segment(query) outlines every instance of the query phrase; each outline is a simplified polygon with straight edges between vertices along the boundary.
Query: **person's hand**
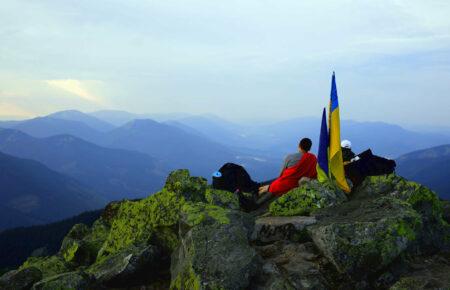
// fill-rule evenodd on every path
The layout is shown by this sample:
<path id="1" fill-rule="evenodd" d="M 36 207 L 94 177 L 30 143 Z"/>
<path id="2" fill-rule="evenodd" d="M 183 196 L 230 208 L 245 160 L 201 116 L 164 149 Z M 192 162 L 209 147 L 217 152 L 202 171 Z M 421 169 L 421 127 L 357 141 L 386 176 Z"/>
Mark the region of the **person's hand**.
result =
<path id="1" fill-rule="evenodd" d="M 259 189 L 258 194 L 261 195 L 263 193 L 268 192 L 269 188 L 269 185 L 264 185 L 266 186 L 261 186 Z"/>

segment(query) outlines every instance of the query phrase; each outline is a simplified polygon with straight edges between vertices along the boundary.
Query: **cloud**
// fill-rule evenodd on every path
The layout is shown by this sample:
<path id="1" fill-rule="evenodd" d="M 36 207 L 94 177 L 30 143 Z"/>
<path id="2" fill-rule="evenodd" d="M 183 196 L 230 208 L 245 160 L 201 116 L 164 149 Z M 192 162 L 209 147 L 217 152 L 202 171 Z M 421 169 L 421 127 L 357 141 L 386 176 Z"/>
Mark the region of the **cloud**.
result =
<path id="1" fill-rule="evenodd" d="M 98 104 L 102 104 L 105 102 L 101 96 L 96 95 L 89 91 L 86 87 L 86 81 L 82 81 L 73 79 L 66 79 L 64 80 L 47 80 L 46 83 L 51 86 L 63 90 L 84 100 L 94 103 Z"/>
<path id="2" fill-rule="evenodd" d="M 3 118 L 26 118 L 34 116 L 35 114 L 20 107 L 16 105 L 9 103 L 4 102 L 0 102 L 0 117 Z"/>

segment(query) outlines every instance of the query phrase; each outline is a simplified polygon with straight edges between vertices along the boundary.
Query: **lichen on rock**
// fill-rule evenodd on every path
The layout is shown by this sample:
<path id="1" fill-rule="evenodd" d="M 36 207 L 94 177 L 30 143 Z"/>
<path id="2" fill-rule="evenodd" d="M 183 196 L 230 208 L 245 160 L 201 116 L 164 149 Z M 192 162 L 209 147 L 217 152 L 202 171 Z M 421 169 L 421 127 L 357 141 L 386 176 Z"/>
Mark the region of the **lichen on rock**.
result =
<path id="1" fill-rule="evenodd" d="M 227 224 L 231 222 L 228 216 L 229 211 L 221 207 L 214 205 L 202 203 L 195 203 L 187 202 L 182 206 L 181 211 L 183 223 L 189 227 L 193 227 L 199 224 L 208 220 L 222 224 Z"/>
<path id="2" fill-rule="evenodd" d="M 309 215 L 318 209 L 342 203 L 347 200 L 345 193 L 338 188 L 335 184 L 328 182 L 320 183 L 314 180 L 293 189 L 280 197 L 270 204 L 269 209 L 270 213 L 274 216 L 286 216 L 305 215 Z"/>
<path id="3" fill-rule="evenodd" d="M 64 290 L 69 289 L 84 290 L 88 290 L 91 278 L 88 275 L 81 271 L 73 271 L 75 272 L 70 272 L 57 275 L 47 278 L 33 285 L 32 290 Z"/>
<path id="4" fill-rule="evenodd" d="M 187 219 L 192 228 L 183 235 L 180 246 L 173 252 L 171 266 L 171 289 L 243 289 L 249 285 L 249 281 L 256 270 L 256 252 L 248 243 L 249 232 L 245 220 L 245 213 L 238 212 L 223 208 L 219 218 L 209 216 L 191 219 Z M 197 209 L 201 209 L 201 204 L 197 203 L 191 206 Z M 205 205 L 205 208 L 218 206 Z"/>
<path id="5" fill-rule="evenodd" d="M 237 195 L 231 192 L 227 191 L 208 188 L 205 193 L 206 201 L 210 204 L 226 208 L 235 209 L 239 209 L 239 199 Z"/>
<path id="6" fill-rule="evenodd" d="M 40 270 L 34 267 L 27 267 L 27 268 L 16 270 L 11 271 L 6 273 L 0 277 L 0 289 L 4 289 L 25 290 L 30 289 L 33 285 L 35 283 L 42 279 L 42 274 Z"/>
<path id="7" fill-rule="evenodd" d="M 55 255 L 56 256 L 40 257 L 31 257 L 26 260 L 19 269 L 20 270 L 29 268 L 33 267 L 41 271 L 43 279 L 52 276 L 66 272 L 71 271 L 72 269 L 69 264 L 67 264 L 61 256 Z"/>
<path id="8" fill-rule="evenodd" d="M 444 257 L 444 249 L 450 249 L 450 227 L 443 216 L 443 205 L 435 193 L 427 188 L 394 175 L 367 178 L 349 197 L 332 183 L 309 182 L 287 193 L 272 203 L 269 208 L 271 216 L 261 210 L 250 214 L 240 211 L 238 197 L 232 193 L 209 188 L 205 179 L 191 176 L 187 170 L 177 170 L 170 174 L 162 191 L 141 200 L 112 202 L 107 205 L 101 216 L 91 227 L 76 224 L 65 237 L 58 254 L 48 257 L 31 257 L 17 270 L 6 273 L 0 279 L 0 289 L 109 289 L 113 288 L 182 289 L 370 289 L 424 285 L 438 276 L 441 285 L 448 284 L 448 267 L 450 260 Z M 414 273 L 400 272 L 412 263 L 410 259 L 419 254 L 425 257 L 417 263 L 427 264 L 420 270 L 413 264 Z M 434 253 L 434 261 L 428 268 L 429 253 Z"/>
<path id="9" fill-rule="evenodd" d="M 412 245 L 422 228 L 422 223 L 419 214 L 407 203 L 391 197 L 381 197 L 374 200 L 367 200 L 363 202 L 350 202 L 341 206 L 339 210 L 325 217 L 316 224 L 307 228 L 315 244 L 322 252 L 336 267 L 339 272 L 355 277 L 369 275 L 387 266 Z"/>
<path id="10" fill-rule="evenodd" d="M 172 172 L 168 176 L 164 187 L 166 190 L 174 192 L 184 197 L 186 201 L 200 202 L 205 201 L 205 192 L 207 188 L 207 179 L 200 177 L 192 177 L 187 169 L 180 169 Z"/>
<path id="11" fill-rule="evenodd" d="M 149 197 L 139 201 L 125 201 L 120 204 L 115 217 L 112 218 L 109 234 L 99 253 L 98 258 L 101 259 L 122 249 L 130 245 L 149 242 L 157 233 L 159 229 L 164 230 L 177 224 L 180 216 L 180 210 L 185 201 L 184 197 L 166 189 L 163 190 Z M 164 237 L 168 235 L 157 235 L 159 239 L 163 239 L 162 243 L 164 243 Z M 167 244 L 173 244 L 172 240 L 171 242 Z"/>
<path id="12" fill-rule="evenodd" d="M 95 278 L 95 283 L 97 287 L 122 287 L 137 286 L 145 283 L 149 283 L 159 275 L 165 263 L 164 258 L 159 248 L 155 246 L 142 244 L 144 245 L 132 246 L 128 247 L 96 263 L 88 268 L 86 272 Z"/>

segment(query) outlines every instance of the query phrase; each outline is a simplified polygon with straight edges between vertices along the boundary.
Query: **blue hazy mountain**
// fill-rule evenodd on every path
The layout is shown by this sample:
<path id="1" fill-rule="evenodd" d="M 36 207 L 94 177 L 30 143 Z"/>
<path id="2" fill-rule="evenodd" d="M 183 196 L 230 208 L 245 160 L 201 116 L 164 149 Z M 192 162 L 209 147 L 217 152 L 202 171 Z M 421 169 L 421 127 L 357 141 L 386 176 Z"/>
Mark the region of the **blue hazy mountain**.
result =
<path id="1" fill-rule="evenodd" d="M 134 120 L 112 131 L 108 135 L 110 147 L 121 148 L 145 153 L 151 156 L 155 156 L 164 163 L 171 169 L 180 168 L 189 168 L 195 174 L 203 174 L 212 172 L 218 168 L 224 161 L 236 159 L 234 153 L 229 149 L 222 145 L 209 140 L 200 136 L 190 134 L 178 128 L 147 119 L 143 120 Z"/>
<path id="2" fill-rule="evenodd" d="M 276 167 L 272 164 L 271 157 L 260 152 L 246 150 L 238 150 L 230 144 L 223 145 L 213 141 L 208 137 L 181 129 L 171 125 L 157 122 L 149 119 L 131 122 L 108 132 L 100 132 L 79 121 L 66 120 L 49 117 L 42 117 L 24 121 L 13 127 L 35 137 L 47 137 L 64 134 L 71 135 L 103 147 L 116 148 L 144 153 L 161 162 L 166 168 L 173 169 L 180 167 L 189 168 L 199 175 L 208 176 L 225 162 L 237 162 L 248 166 L 255 178 L 271 178 L 278 170 L 278 158 Z"/>
<path id="3" fill-rule="evenodd" d="M 88 114 L 86 114 L 76 110 L 67 110 L 58 112 L 48 115 L 48 117 L 56 119 L 60 119 L 64 120 L 75 121 L 83 123 L 88 126 L 98 131 L 104 132 L 112 130 L 115 126 Z"/>
<path id="4" fill-rule="evenodd" d="M 108 200 L 143 197 L 160 188 L 167 173 L 163 165 L 153 158 L 145 154 L 124 150 L 101 147 L 70 135 L 60 135 L 44 138 L 36 138 L 17 130 L 5 129 L 0 131 L 0 151 L 19 157 L 38 161 L 52 169 L 72 177 L 94 189 L 97 193 L 101 194 Z"/>
<path id="5" fill-rule="evenodd" d="M 15 126 L 16 126 L 22 122 L 24 121 L 19 121 L 15 120 L 11 121 L 3 120 L 4 121 L 0 121 L 0 128 L 11 128 Z"/>
<path id="6" fill-rule="evenodd" d="M 178 113 L 156 114 L 140 114 L 132 113 L 124 111 L 116 110 L 103 110 L 94 112 L 88 114 L 92 116 L 114 125 L 118 126 L 122 126 L 131 121 L 138 119 L 151 119 L 156 120 L 161 122 L 169 120 L 175 120 L 189 116 L 189 114 L 183 113 Z"/>
<path id="7" fill-rule="evenodd" d="M 0 152 L 0 202 L 1 206 L 0 215 L 0 230 L 13 227 L 18 226 L 46 223 L 63 219 L 75 215 L 84 211 L 99 208 L 104 205 L 105 201 L 97 196 L 95 192 L 72 178 L 66 176 L 50 169 L 38 162 L 31 160 L 18 158 Z"/>
<path id="8" fill-rule="evenodd" d="M 167 124 L 178 127 L 186 131 L 192 130 L 189 132 L 200 134 L 216 142 L 232 147 L 248 147 L 246 140 L 240 133 L 241 131 L 245 131 L 242 126 L 227 121 L 213 116 L 193 116 L 182 118 L 175 120 L 166 121 Z"/>
<path id="9" fill-rule="evenodd" d="M 41 138 L 64 134 L 75 136 L 94 143 L 102 143 L 103 138 L 103 133 L 98 131 L 83 123 L 78 121 L 67 120 L 49 117 L 37 117 L 37 118 L 26 120 L 10 128 L 19 130 L 30 135 L 34 137 Z"/>
<path id="10" fill-rule="evenodd" d="M 437 192 L 442 198 L 450 200 L 450 144 L 449 144 L 409 153 L 402 156 L 397 159 L 397 173 L 406 178 L 420 183 L 427 186 Z"/>
<path id="11" fill-rule="evenodd" d="M 176 122 L 189 127 L 218 142 L 236 147 L 243 147 L 263 150 L 276 158 L 294 150 L 300 138 L 309 136 L 313 141 L 313 151 L 317 150 L 320 126 L 320 119 L 311 117 L 305 118 L 299 118 L 261 125 L 257 123 L 237 125 L 225 120 L 217 121 L 218 117 L 212 118 L 205 117 L 192 119 L 181 119 Z M 396 157 L 412 151 L 448 143 L 450 143 L 450 135 L 426 132 L 417 132 L 405 129 L 397 125 L 380 122 L 358 122 L 344 119 L 341 123 L 341 138 L 351 140 L 356 153 L 371 147 L 375 153 L 387 157 Z"/>

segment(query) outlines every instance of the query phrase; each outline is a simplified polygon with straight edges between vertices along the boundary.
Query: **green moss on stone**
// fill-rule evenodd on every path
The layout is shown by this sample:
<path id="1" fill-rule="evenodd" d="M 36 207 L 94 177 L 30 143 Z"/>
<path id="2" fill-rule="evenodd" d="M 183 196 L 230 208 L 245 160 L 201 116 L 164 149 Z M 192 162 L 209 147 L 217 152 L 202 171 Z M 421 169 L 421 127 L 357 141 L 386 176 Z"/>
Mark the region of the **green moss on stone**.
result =
<path id="1" fill-rule="evenodd" d="M 421 285 L 420 281 L 411 277 L 404 277 L 406 278 L 402 278 L 391 287 L 390 290 L 405 290 L 418 289 L 422 289 L 420 283 Z"/>
<path id="2" fill-rule="evenodd" d="M 183 196 L 187 201 L 191 201 L 196 202 L 205 201 L 205 192 L 207 188 L 207 180 L 201 177 L 191 177 L 189 171 L 185 169 L 182 169 L 171 172 L 166 180 L 166 183 L 164 187 L 166 190 L 171 191 Z"/>
<path id="3" fill-rule="evenodd" d="M 228 210 L 218 206 L 202 203 L 195 203 L 187 202 L 182 206 L 183 219 L 186 224 L 192 227 L 199 224 L 208 219 L 212 219 L 216 222 L 223 224 L 228 224 L 230 221 L 227 215 Z"/>
<path id="4" fill-rule="evenodd" d="M 43 278 L 51 277 L 52 276 L 70 271 L 71 270 L 69 266 L 61 257 L 57 256 L 50 256 L 48 257 L 29 257 L 23 264 L 19 269 L 21 270 L 27 268 L 34 267 L 38 269 L 42 272 Z"/>
<path id="5" fill-rule="evenodd" d="M 63 257 L 66 262 L 71 262 L 74 260 L 75 256 L 76 253 L 79 248 L 79 242 L 74 240 L 71 240 L 65 247 L 62 251 L 61 253 Z"/>
<path id="6" fill-rule="evenodd" d="M 318 209 L 340 203 L 346 200 L 345 194 L 338 188 L 334 184 L 329 182 L 321 183 L 314 181 L 312 181 L 290 191 L 280 197 L 270 204 L 269 209 L 270 213 L 274 216 L 285 216 L 306 215 L 310 214 Z"/>
<path id="7" fill-rule="evenodd" d="M 208 188 L 205 193 L 206 201 L 210 204 L 228 208 L 235 209 L 239 209 L 239 200 L 237 195 L 231 192 L 222 190 L 218 190 L 210 188 Z"/>
<path id="8" fill-rule="evenodd" d="M 108 236 L 99 253 L 99 260 L 132 244 L 145 243 L 149 241 L 155 234 L 159 228 L 169 227 L 178 223 L 180 215 L 180 209 L 185 202 L 184 197 L 174 192 L 163 189 L 163 190 L 149 197 L 139 201 L 123 201 L 120 205 L 116 215 L 111 222 L 111 228 Z M 174 237 L 170 235 L 170 240 Z"/>
<path id="9" fill-rule="evenodd" d="M 420 209 L 423 205 L 427 203 L 431 205 L 432 212 L 431 215 L 438 219 L 442 219 L 443 207 L 438 197 L 434 192 L 423 186 L 409 181 L 408 185 L 413 187 L 412 192 L 406 200 L 413 208 L 420 211 Z"/>
<path id="10" fill-rule="evenodd" d="M 170 289 L 173 290 L 188 290 L 186 289 L 198 290 L 202 289 L 200 277 L 196 275 L 192 268 L 193 267 L 187 267 L 184 272 L 180 274 L 171 281 Z"/>

